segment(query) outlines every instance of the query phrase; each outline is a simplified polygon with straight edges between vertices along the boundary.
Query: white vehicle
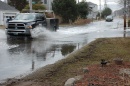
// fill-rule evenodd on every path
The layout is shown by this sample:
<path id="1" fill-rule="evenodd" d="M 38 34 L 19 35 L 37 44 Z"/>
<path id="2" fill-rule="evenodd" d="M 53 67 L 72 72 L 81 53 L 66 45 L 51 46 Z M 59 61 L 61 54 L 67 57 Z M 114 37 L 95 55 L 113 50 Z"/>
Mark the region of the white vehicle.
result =
<path id="1" fill-rule="evenodd" d="M 113 20 L 113 16 L 110 15 L 106 17 L 106 21 L 108 22 L 112 22 Z"/>

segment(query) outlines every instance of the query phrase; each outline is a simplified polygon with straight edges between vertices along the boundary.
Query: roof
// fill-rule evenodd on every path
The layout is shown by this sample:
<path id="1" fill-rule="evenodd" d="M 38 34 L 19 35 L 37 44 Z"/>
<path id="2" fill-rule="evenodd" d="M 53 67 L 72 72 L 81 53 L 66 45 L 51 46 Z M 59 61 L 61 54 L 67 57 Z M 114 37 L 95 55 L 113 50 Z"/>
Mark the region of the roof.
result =
<path id="1" fill-rule="evenodd" d="M 97 4 L 90 2 L 87 3 L 90 5 L 97 5 Z"/>
<path id="2" fill-rule="evenodd" d="M 0 1 L 0 10 L 8 10 L 15 11 L 19 11 L 13 7 L 9 5 L 4 2 Z"/>

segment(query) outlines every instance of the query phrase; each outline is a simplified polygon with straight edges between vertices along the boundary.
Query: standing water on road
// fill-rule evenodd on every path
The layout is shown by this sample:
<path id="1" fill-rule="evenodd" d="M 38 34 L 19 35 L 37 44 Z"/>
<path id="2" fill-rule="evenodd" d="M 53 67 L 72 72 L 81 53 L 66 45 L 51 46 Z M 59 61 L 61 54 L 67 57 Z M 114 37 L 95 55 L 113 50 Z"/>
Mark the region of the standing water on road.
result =
<path id="1" fill-rule="evenodd" d="M 57 32 L 53 32 L 45 30 L 46 29 L 41 27 L 34 29 L 36 30 L 32 31 L 33 35 L 33 39 L 26 38 L 22 37 L 6 38 L 5 32 L 4 30 L 0 30 L 0 51 L 1 49 L 0 56 L 0 80 L 1 82 L 9 78 L 17 77 L 17 78 L 32 72 L 36 70 L 41 67 L 44 67 L 45 65 L 52 64 L 59 60 L 64 58 L 70 53 L 80 48 L 89 43 L 97 38 L 110 37 L 123 37 L 123 20 L 121 19 L 116 19 L 112 22 L 107 22 L 103 21 L 97 22 L 92 22 L 91 24 L 80 26 L 71 26 L 59 27 L 59 29 Z M 129 36 L 129 30 L 127 30 L 126 35 Z"/>

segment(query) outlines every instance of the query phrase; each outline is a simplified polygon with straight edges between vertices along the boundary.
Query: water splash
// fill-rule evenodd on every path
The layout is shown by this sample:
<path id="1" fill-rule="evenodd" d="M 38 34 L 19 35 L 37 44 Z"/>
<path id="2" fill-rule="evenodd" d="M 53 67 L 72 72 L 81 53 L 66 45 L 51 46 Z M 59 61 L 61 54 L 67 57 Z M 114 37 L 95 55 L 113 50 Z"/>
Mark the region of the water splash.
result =
<path id="1" fill-rule="evenodd" d="M 62 40 L 66 41 L 70 41 L 72 40 L 68 40 L 68 38 L 74 38 L 74 36 L 79 35 L 86 34 L 94 32 L 102 32 L 112 29 L 110 30 L 114 30 L 116 29 L 114 28 L 120 29 L 122 26 L 122 20 L 120 19 L 116 19 L 113 21 L 116 21 L 116 22 L 104 22 L 106 21 L 93 22 L 93 23 L 81 26 L 71 26 L 59 27 L 59 28 L 56 32 L 48 30 L 44 27 L 38 27 L 31 31 L 32 37 L 38 39 L 42 39 L 53 40 L 53 41 L 55 40 L 60 41 L 64 41 Z M 118 22 L 119 23 L 118 28 L 117 27 L 117 22 Z M 105 25 L 102 25 L 103 24 Z M 66 39 L 67 37 L 67 40 Z"/>
<path id="2" fill-rule="evenodd" d="M 39 39 L 45 39 L 47 36 L 48 38 L 51 33 L 52 32 L 48 30 L 44 27 L 37 27 L 35 28 L 32 30 L 31 29 L 31 34 L 32 38 Z"/>

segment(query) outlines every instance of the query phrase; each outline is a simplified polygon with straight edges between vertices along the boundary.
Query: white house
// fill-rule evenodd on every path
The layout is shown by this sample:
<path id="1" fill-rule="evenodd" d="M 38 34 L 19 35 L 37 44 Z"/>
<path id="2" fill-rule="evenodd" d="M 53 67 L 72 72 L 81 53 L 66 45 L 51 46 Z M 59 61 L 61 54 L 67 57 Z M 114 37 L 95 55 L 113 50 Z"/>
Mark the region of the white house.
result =
<path id="1" fill-rule="evenodd" d="M 98 13 L 98 5 L 91 2 L 87 2 L 90 10 L 89 12 L 89 16 L 88 14 L 87 18 L 92 18 L 90 19 L 95 18 L 96 18 L 96 16 Z"/>
<path id="2" fill-rule="evenodd" d="M 19 13 L 19 11 L 13 7 L 9 5 L 4 2 L 0 1 L 0 25 L 6 25 L 6 22 L 7 18 L 17 16 L 15 15 Z"/>

